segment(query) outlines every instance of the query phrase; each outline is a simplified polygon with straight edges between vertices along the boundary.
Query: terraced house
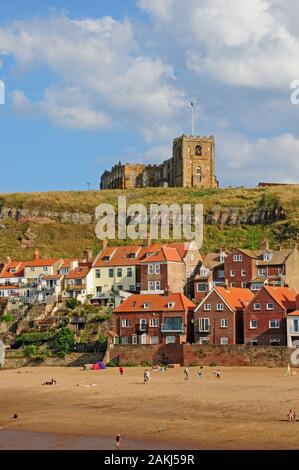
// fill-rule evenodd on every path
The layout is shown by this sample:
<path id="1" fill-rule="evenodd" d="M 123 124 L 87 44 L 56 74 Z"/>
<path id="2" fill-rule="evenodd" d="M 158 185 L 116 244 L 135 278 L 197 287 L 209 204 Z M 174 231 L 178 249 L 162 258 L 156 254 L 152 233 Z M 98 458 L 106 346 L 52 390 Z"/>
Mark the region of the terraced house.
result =
<path id="1" fill-rule="evenodd" d="M 123 344 L 169 344 L 173 343 L 180 344 L 184 342 L 193 342 L 193 328 L 192 319 L 195 306 L 187 297 L 182 294 L 136 294 L 131 296 L 113 310 L 113 328 L 115 335 L 113 342 Z"/>

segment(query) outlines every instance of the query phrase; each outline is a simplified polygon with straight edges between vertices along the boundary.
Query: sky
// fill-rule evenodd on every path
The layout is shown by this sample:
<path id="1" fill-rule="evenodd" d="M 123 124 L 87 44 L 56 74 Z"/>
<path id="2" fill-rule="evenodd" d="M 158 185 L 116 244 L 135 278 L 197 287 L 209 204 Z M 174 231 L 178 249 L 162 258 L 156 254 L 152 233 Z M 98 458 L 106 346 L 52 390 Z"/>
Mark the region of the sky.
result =
<path id="1" fill-rule="evenodd" d="M 0 0 L 0 80 L 5 84 L 5 104 L 0 104 L 1 174 L 0 192 L 98 189 L 100 174 L 118 161 L 131 162 L 157 163 L 171 156 L 172 139 L 183 134 L 191 134 L 191 100 L 196 103 L 196 134 L 202 136 L 214 134 L 216 142 L 216 174 L 221 186 L 256 186 L 260 181 L 299 183 L 299 106 L 291 102 L 291 84 L 299 78 L 299 31 L 297 25 L 299 3 L 291 0 L 139 0 L 28 0 Z"/>

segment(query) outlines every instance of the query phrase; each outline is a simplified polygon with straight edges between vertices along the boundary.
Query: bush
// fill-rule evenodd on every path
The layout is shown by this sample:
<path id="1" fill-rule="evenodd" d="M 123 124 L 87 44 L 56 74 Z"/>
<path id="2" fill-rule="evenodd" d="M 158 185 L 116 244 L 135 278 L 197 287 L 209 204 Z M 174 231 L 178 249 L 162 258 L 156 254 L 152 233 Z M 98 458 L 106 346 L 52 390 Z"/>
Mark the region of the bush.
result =
<path id="1" fill-rule="evenodd" d="M 98 343 L 106 343 L 108 339 L 108 336 L 106 334 L 100 333 L 96 341 Z"/>
<path id="2" fill-rule="evenodd" d="M 53 339 L 54 335 L 53 333 L 48 332 L 40 333 L 33 332 L 29 333 L 25 333 L 19 336 L 14 344 L 14 347 L 17 348 L 21 346 L 26 345 L 34 344 L 39 345 L 47 342 Z"/>
<path id="3" fill-rule="evenodd" d="M 1 318 L 1 322 L 7 323 L 11 323 L 13 320 L 13 315 L 9 313 L 6 313 L 8 314 L 2 316 Z"/>
<path id="4" fill-rule="evenodd" d="M 152 367 L 153 364 L 151 363 L 153 362 L 145 361 L 140 364 L 142 367 Z"/>
<path id="5" fill-rule="evenodd" d="M 75 298 L 71 298 L 67 299 L 66 303 L 66 307 L 72 310 L 73 310 L 79 306 L 80 304 L 81 306 L 81 302 L 79 301 Z"/>
<path id="6" fill-rule="evenodd" d="M 37 351 L 37 350 L 36 346 L 32 344 L 33 345 L 28 345 L 24 347 L 24 355 L 27 357 L 31 357 L 35 355 Z"/>
<path id="7" fill-rule="evenodd" d="M 106 365 L 108 367 L 117 367 L 117 366 L 113 361 L 109 361 Z"/>
<path id="8" fill-rule="evenodd" d="M 56 353 L 59 357 L 63 357 L 74 347 L 75 341 L 73 332 L 68 328 L 67 327 L 63 327 L 57 332 L 55 340 L 54 347 Z"/>
<path id="9" fill-rule="evenodd" d="M 103 322 L 112 318 L 112 315 L 107 313 L 105 314 L 97 314 L 89 319 L 88 320 L 89 323 L 92 323 Z"/>
<path id="10" fill-rule="evenodd" d="M 213 362 L 212 362 L 208 365 L 211 367 L 217 367 L 217 363 Z"/>

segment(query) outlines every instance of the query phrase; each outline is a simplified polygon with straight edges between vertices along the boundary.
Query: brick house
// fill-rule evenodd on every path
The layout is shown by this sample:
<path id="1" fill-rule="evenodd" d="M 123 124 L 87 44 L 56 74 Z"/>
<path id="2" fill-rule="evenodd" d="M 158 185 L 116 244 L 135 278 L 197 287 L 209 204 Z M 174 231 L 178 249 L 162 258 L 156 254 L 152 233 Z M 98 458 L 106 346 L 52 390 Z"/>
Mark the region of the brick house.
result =
<path id="1" fill-rule="evenodd" d="M 209 253 L 205 256 L 198 272 L 194 278 L 194 299 L 195 303 L 199 303 L 207 294 L 214 286 L 225 286 L 224 265 L 225 258 L 229 255 L 221 248 L 218 253 Z"/>
<path id="2" fill-rule="evenodd" d="M 195 306 L 184 294 L 175 293 L 169 294 L 133 294 L 121 304 L 113 310 L 113 329 L 116 335 L 114 342 L 122 344 L 168 344 L 173 343 L 180 344 L 184 342 L 193 342 L 193 328 L 192 319 Z"/>
<path id="3" fill-rule="evenodd" d="M 243 317 L 245 309 L 253 297 L 252 293 L 249 289 L 214 287 L 201 302 L 196 308 L 194 312 L 194 335 L 196 343 L 204 344 L 225 345 L 243 344 L 244 340 L 243 333 Z"/>
<path id="4" fill-rule="evenodd" d="M 225 278 L 229 287 L 247 287 L 256 292 L 261 289 L 264 285 L 283 286 L 290 287 L 299 291 L 299 274 L 298 270 L 299 262 L 299 253 L 297 245 L 289 249 L 283 249 L 280 247 L 276 250 L 270 249 L 268 241 L 264 240 L 260 250 L 255 250 L 235 249 L 225 260 L 224 266 Z"/>
<path id="5" fill-rule="evenodd" d="M 246 308 L 244 314 L 244 337 L 246 345 L 278 346 L 287 346 L 286 321 L 287 314 L 296 310 L 296 290 L 285 287 L 264 286 L 254 297 Z"/>

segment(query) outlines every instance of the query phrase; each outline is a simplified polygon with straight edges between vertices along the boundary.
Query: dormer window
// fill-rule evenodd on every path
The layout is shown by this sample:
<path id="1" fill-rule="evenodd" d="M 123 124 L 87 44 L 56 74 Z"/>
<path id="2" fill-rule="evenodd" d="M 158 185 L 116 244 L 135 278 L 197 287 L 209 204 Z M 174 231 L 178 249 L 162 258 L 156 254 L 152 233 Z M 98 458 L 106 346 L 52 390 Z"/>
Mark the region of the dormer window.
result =
<path id="1" fill-rule="evenodd" d="M 104 256 L 103 259 L 103 261 L 110 261 L 110 256 Z"/>
<path id="2" fill-rule="evenodd" d="M 263 261 L 271 261 L 272 257 L 272 254 L 268 252 L 267 252 L 263 254 Z"/>
<path id="3" fill-rule="evenodd" d="M 135 259 L 136 257 L 136 253 L 130 253 L 128 256 L 128 258 Z"/>
<path id="4" fill-rule="evenodd" d="M 175 302 L 168 302 L 168 307 L 169 309 L 174 308 L 175 304 Z"/>
<path id="5" fill-rule="evenodd" d="M 11 268 L 10 271 L 10 273 L 16 273 L 16 269 L 15 268 Z"/>
<path id="6" fill-rule="evenodd" d="M 146 302 L 143 304 L 144 309 L 145 308 L 146 309 L 150 307 L 150 304 Z"/>
<path id="7" fill-rule="evenodd" d="M 203 276 L 207 276 L 209 274 L 209 270 L 203 266 L 200 268 L 200 275 Z"/>

